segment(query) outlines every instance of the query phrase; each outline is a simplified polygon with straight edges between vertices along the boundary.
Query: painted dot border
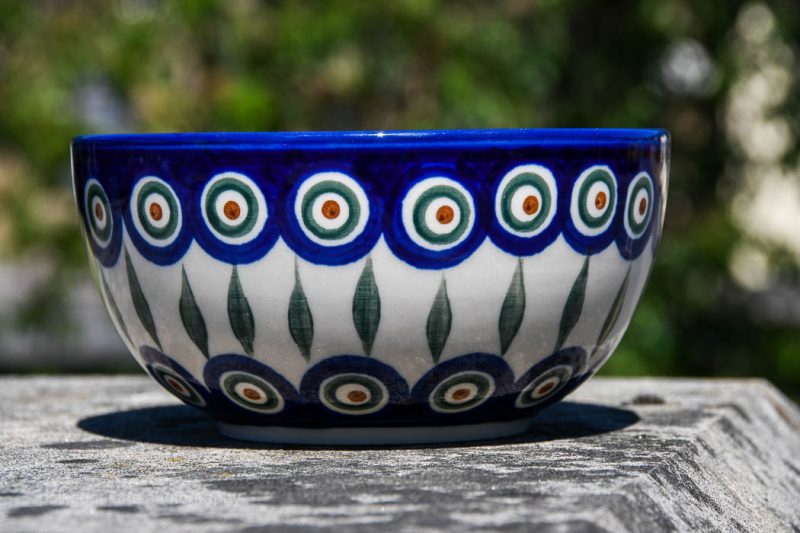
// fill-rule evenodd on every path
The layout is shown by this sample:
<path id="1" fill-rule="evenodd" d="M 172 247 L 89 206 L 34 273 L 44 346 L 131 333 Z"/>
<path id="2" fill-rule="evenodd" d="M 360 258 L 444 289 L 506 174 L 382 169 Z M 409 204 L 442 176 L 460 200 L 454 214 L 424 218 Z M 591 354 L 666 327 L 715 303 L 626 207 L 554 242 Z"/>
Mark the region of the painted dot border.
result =
<path id="1" fill-rule="evenodd" d="M 593 372 L 587 365 L 587 353 L 580 347 L 566 348 L 541 359 L 515 380 L 513 370 L 502 357 L 494 354 L 476 352 L 455 357 L 434 365 L 411 386 L 390 364 L 366 357 L 350 355 L 337 355 L 322 360 L 305 370 L 298 389 L 272 367 L 251 357 L 237 354 L 222 354 L 211 357 L 204 365 L 202 380 L 198 380 L 170 356 L 146 345 L 140 348 L 140 354 L 148 371 L 162 387 L 186 403 L 210 411 L 215 418 L 232 423 L 301 423 L 315 421 L 323 426 L 333 420 L 346 425 L 359 424 L 358 420 L 365 418 L 407 424 L 410 420 L 423 425 L 457 419 L 461 415 L 473 418 L 493 418 L 499 410 L 509 413 L 538 409 L 558 401 L 573 390 Z M 272 409 L 258 409 L 231 398 L 230 391 L 223 390 L 225 378 L 234 374 L 252 378 L 253 382 L 265 385 L 280 398 Z M 379 393 L 377 401 L 365 409 L 349 409 L 332 404 L 330 394 L 325 398 L 327 385 L 362 385 L 369 381 Z M 519 401 L 529 392 L 530 387 L 557 371 L 568 369 L 563 380 L 553 392 L 534 402 Z M 442 390 L 456 387 L 469 388 L 470 384 L 480 395 L 441 408 Z M 193 393 L 182 397 L 159 375 L 166 373 L 172 376 Z"/>
<path id="2" fill-rule="evenodd" d="M 498 169 L 493 183 L 450 170 L 411 174 L 404 184 L 383 188 L 375 186 L 374 175 L 366 180 L 359 179 L 359 169 L 316 169 L 295 179 L 288 188 L 277 186 L 263 170 L 243 169 L 222 170 L 211 174 L 198 186 L 189 187 L 181 180 L 170 175 L 147 172 L 134 179 L 130 187 L 112 187 L 95 178 L 85 180 L 79 202 L 87 236 L 94 254 L 104 266 L 113 266 L 119 258 L 123 228 L 139 252 L 147 259 L 159 265 L 169 265 L 180 261 L 193 241 L 218 260 L 232 264 L 247 264 L 263 258 L 280 237 L 297 255 L 312 263 L 336 266 L 357 261 L 370 252 L 380 238 L 384 239 L 397 258 L 420 269 L 447 269 L 465 260 L 487 239 L 501 249 L 515 256 L 526 257 L 540 253 L 561 236 L 576 252 L 585 255 L 600 253 L 614 242 L 624 259 L 633 260 L 641 254 L 660 219 L 664 183 L 647 170 L 621 171 L 601 162 L 585 166 L 576 176 L 533 162 L 527 162 Z M 425 237 L 408 225 L 419 222 L 418 217 L 410 217 L 403 201 L 427 180 L 454 187 L 466 200 L 468 215 L 459 221 L 459 238 L 428 245 L 419 241 Z M 359 204 L 354 212 L 358 219 L 347 224 L 348 236 L 328 241 L 312 236 L 297 207 L 302 204 L 300 196 L 324 176 L 338 177 L 354 191 L 347 198 Z M 236 178 L 253 189 L 259 217 L 250 224 L 246 238 L 222 238 L 209 222 L 205 207 L 209 187 L 222 178 Z M 159 240 L 145 234 L 137 220 L 131 196 L 144 181 L 163 184 L 173 193 L 179 223 L 167 240 Z M 526 232 L 510 226 L 502 217 L 510 200 L 502 195 L 510 181 L 526 174 L 533 174 L 548 191 L 536 197 L 535 205 L 550 209 L 544 217 L 536 218 L 536 227 Z M 575 201 L 586 195 L 579 189 L 584 180 L 599 172 L 613 180 L 613 204 L 600 226 L 590 228 L 576 217 Z M 90 220 L 88 200 L 90 187 L 100 188 L 108 200 L 111 235 L 100 240 Z M 644 182 L 648 185 L 649 205 L 642 227 L 632 232 L 628 219 L 631 187 Z"/>

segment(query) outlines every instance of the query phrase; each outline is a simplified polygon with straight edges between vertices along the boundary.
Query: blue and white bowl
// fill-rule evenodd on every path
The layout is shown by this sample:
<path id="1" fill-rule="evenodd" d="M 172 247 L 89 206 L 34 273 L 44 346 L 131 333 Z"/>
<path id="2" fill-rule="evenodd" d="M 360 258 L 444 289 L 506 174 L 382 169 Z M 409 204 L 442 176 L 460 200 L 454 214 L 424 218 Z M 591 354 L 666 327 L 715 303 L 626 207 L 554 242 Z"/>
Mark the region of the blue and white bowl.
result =
<path id="1" fill-rule="evenodd" d="M 140 364 L 167 392 L 215 417 L 223 434 L 239 438 L 277 442 L 370 444 L 484 439 L 524 432 L 536 412 L 566 396 L 601 366 L 622 338 L 643 289 L 659 239 L 666 199 L 669 139 L 665 131 L 612 129 L 309 133 L 223 133 L 85 136 L 74 139 L 72 150 L 75 193 L 103 298 L 122 339 Z"/>

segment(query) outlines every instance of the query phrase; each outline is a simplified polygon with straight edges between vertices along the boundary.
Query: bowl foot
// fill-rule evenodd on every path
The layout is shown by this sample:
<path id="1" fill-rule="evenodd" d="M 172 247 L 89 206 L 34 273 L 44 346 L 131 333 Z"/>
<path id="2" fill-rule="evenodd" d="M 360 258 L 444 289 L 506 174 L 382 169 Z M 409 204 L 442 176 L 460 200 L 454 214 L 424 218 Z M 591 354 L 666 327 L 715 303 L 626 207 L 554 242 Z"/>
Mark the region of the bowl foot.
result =
<path id="1" fill-rule="evenodd" d="M 398 445 L 465 442 L 495 439 L 524 433 L 530 427 L 531 418 L 508 421 L 448 426 L 370 427 L 301 428 L 297 427 L 243 425 L 217 422 L 218 429 L 225 436 L 240 440 L 279 444 L 320 445 L 354 445 L 358 446 L 381 445 Z"/>

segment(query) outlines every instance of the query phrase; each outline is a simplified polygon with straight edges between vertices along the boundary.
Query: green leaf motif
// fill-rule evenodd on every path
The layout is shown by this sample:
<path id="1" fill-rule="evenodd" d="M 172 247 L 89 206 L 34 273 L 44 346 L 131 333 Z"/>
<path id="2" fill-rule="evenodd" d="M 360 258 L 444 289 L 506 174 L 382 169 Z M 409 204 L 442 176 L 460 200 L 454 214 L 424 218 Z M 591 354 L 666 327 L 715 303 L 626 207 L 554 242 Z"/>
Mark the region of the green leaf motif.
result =
<path id="1" fill-rule="evenodd" d="M 501 355 L 505 355 L 512 342 L 516 336 L 520 328 L 524 314 L 526 301 L 522 269 L 522 260 L 518 258 L 518 262 L 509 287 L 502 305 L 498 324 L 501 344 Z"/>
<path id="2" fill-rule="evenodd" d="M 452 315 L 449 299 L 447 292 L 446 281 L 443 277 L 429 313 L 426 326 L 426 334 L 429 347 L 434 363 L 438 363 L 445 345 L 451 329 Z"/>
<path id="3" fill-rule="evenodd" d="M 234 266 L 232 272 L 228 293 L 227 308 L 230 324 L 233 332 L 247 354 L 253 356 L 253 347 L 255 332 L 255 327 L 253 314 L 248 301 L 244 293 L 239 278 L 237 266 Z"/>
<path id="4" fill-rule="evenodd" d="M 120 333 L 123 338 L 128 344 L 132 344 L 125 322 L 124 322 L 120 311 L 107 283 L 105 276 L 102 271 L 98 269 L 99 276 L 102 284 L 102 289 L 109 307 L 114 317 Z"/>
<path id="5" fill-rule="evenodd" d="M 185 329 L 189 337 L 207 359 L 209 358 L 208 337 L 206 325 L 200 309 L 197 304 L 186 274 L 185 268 L 182 265 L 182 286 L 179 307 L 180 315 Z"/>
<path id="6" fill-rule="evenodd" d="M 313 318 L 301 283 L 296 258 L 295 260 L 295 284 L 290 299 L 288 313 L 288 322 L 290 333 L 294 341 L 297 345 L 303 357 L 308 361 L 310 360 L 311 347 L 313 340 Z"/>
<path id="7" fill-rule="evenodd" d="M 355 328 L 361 340 L 364 352 L 368 357 L 371 352 L 381 318 L 381 304 L 379 292 L 374 277 L 372 260 L 368 257 L 365 265 L 357 284 L 352 305 L 352 312 Z"/>
<path id="8" fill-rule="evenodd" d="M 616 295 L 609 312 L 604 322 L 597 340 L 595 350 L 607 340 L 620 315 L 622 309 L 629 280 L 630 270 L 629 266 L 622 283 Z"/>
<path id="9" fill-rule="evenodd" d="M 128 251 L 125 248 L 125 259 L 129 288 L 135 311 L 139 319 L 143 326 L 155 343 L 159 350 L 163 351 L 157 332 L 153 317 L 148 303 L 140 284 L 138 278 L 131 261 Z"/>
<path id="10" fill-rule="evenodd" d="M 554 351 L 559 351 L 576 324 L 581 314 L 584 302 L 588 276 L 589 262 L 589 256 L 587 255 L 582 267 L 571 289 L 564 307 L 559 327 L 558 339 L 555 346 Z"/>

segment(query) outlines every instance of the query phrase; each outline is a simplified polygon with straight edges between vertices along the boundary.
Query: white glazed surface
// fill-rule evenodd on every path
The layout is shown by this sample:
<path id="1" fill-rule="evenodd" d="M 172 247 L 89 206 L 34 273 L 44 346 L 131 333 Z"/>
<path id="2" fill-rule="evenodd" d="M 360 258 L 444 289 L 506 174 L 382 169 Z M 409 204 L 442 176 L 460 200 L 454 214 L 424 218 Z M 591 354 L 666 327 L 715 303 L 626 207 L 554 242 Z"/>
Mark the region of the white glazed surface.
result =
<path id="1" fill-rule="evenodd" d="M 453 316 L 451 332 L 441 356 L 441 361 L 471 352 L 499 353 L 498 315 L 518 260 L 486 240 L 470 258 L 444 272 L 416 269 L 397 259 L 381 239 L 370 254 L 382 304 L 381 320 L 371 357 L 389 364 L 412 384 L 433 366 L 425 334 L 427 312 L 444 275 Z M 521 327 L 504 357 L 517 377 L 554 351 L 562 309 L 586 256 L 575 253 L 560 236 L 553 244 L 536 256 L 521 259 L 527 304 Z M 287 327 L 286 311 L 294 284 L 294 255 L 280 240 L 262 260 L 238 267 L 241 284 L 253 311 L 256 327 L 253 357 L 273 367 L 297 387 L 309 364 L 301 357 Z M 581 317 L 563 345 L 584 347 L 590 355 L 594 350 L 598 334 L 630 264 L 630 277 L 622 311 L 608 340 L 588 366 L 594 370 L 617 345 L 630 320 L 644 286 L 653 258 L 651 245 L 634 261 L 625 261 L 613 245 L 591 257 L 584 305 Z M 353 294 L 365 260 L 342 266 L 316 265 L 300 260 L 298 267 L 315 325 L 310 364 L 338 354 L 363 355 L 363 348 L 350 316 Z M 200 377 L 206 360 L 184 330 L 178 307 L 181 291 L 181 264 L 159 267 L 143 259 L 125 237 L 125 245 L 148 300 L 164 351 L 195 375 Z M 231 266 L 214 259 L 193 244 L 182 262 L 207 325 L 210 354 L 242 353 L 242 348 L 229 326 L 226 303 Z M 112 295 L 126 320 L 129 335 L 136 346 L 152 344 L 152 340 L 137 319 L 128 292 L 128 281 L 122 260 L 114 268 L 102 268 Z M 135 358 L 143 364 L 137 349 L 128 346 Z"/>

